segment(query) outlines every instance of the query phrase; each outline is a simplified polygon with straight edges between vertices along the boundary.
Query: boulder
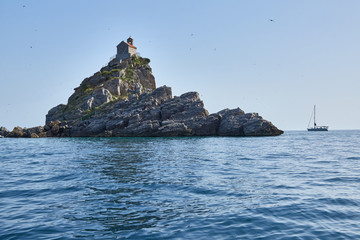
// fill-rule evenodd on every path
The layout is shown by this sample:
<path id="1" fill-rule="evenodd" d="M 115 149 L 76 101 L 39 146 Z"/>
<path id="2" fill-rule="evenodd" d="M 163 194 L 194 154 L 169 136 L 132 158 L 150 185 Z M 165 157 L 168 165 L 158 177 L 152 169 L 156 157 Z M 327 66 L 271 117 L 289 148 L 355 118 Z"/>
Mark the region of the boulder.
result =
<path id="1" fill-rule="evenodd" d="M 265 120 L 260 116 L 256 113 L 249 113 L 245 114 L 241 109 L 237 109 L 230 110 L 226 109 L 220 112 L 221 117 L 220 126 L 219 125 L 218 135 L 223 136 L 276 136 L 282 134 L 283 132 L 275 127 L 272 123 Z"/>
<path id="2" fill-rule="evenodd" d="M 38 134 L 39 138 L 47 137 L 47 136 L 46 132 L 41 132 Z"/>
<path id="3" fill-rule="evenodd" d="M 242 126 L 247 120 L 248 122 L 249 115 L 244 114 L 244 113 L 245 112 L 238 108 L 230 110 L 231 109 L 225 109 L 217 113 L 220 115 L 221 119 L 218 131 L 218 135 L 223 136 L 244 136 Z"/>
<path id="4" fill-rule="evenodd" d="M 12 137 L 17 138 L 24 137 L 25 134 L 22 128 L 18 126 L 17 127 L 13 127 L 15 128 L 6 136 L 8 137 Z"/>
<path id="5" fill-rule="evenodd" d="M 171 88 L 164 85 L 165 86 L 160 87 L 156 89 L 151 93 L 150 92 L 150 96 L 156 99 L 160 102 L 162 102 L 164 101 L 172 98 L 172 92 Z"/>
<path id="6" fill-rule="evenodd" d="M 275 136 L 280 135 L 284 132 L 275 127 L 272 123 L 265 120 L 260 117 L 258 117 L 250 120 L 244 124 L 243 128 L 243 132 L 245 136 Z"/>
<path id="7" fill-rule="evenodd" d="M 39 136 L 35 133 L 31 133 L 30 137 L 33 138 L 39 138 Z"/>
<path id="8" fill-rule="evenodd" d="M 183 94 L 179 97 L 176 97 L 163 102 L 161 109 L 161 117 L 163 121 L 168 119 L 181 121 L 187 119 L 197 117 L 204 117 L 208 115 L 207 111 L 204 107 L 203 102 L 199 98 L 199 94 L 196 92 L 191 92 Z"/>
<path id="9" fill-rule="evenodd" d="M 39 133 L 44 131 L 44 127 L 40 126 L 36 126 L 38 127 L 27 128 L 29 129 L 24 130 L 29 137 L 34 133 L 38 135 Z"/>
<path id="10" fill-rule="evenodd" d="M 51 132 L 53 136 L 57 136 L 59 133 L 60 128 L 58 124 L 57 124 L 53 126 L 52 125 Z"/>
<path id="11" fill-rule="evenodd" d="M 51 128 L 50 123 L 53 121 L 49 122 L 44 126 L 44 131 L 49 131 Z"/>
<path id="12" fill-rule="evenodd" d="M 4 127 L 0 127 L 0 134 L 1 136 L 5 137 L 11 132 L 9 130 Z"/>
<path id="13" fill-rule="evenodd" d="M 46 116 L 46 124 L 51 121 L 59 120 L 63 120 L 64 118 L 64 112 L 66 108 L 66 105 L 62 104 L 60 104 L 55 107 L 49 110 Z"/>
<path id="14" fill-rule="evenodd" d="M 50 130 L 46 132 L 46 137 L 53 137 L 53 135 L 51 131 L 52 130 Z"/>

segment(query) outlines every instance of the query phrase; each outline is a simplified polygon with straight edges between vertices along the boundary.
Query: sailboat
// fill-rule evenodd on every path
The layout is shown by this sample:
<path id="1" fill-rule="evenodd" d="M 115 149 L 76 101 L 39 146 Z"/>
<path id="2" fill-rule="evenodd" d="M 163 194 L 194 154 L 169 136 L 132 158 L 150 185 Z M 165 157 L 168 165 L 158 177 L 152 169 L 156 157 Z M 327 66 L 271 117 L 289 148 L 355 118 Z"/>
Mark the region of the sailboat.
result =
<path id="1" fill-rule="evenodd" d="M 317 126 L 316 121 L 316 105 L 314 105 L 314 109 L 312 115 L 314 116 L 314 120 L 313 122 L 314 126 L 313 127 L 309 127 L 312 117 L 313 116 L 311 116 L 308 126 L 307 130 L 310 131 L 328 131 L 329 126 L 328 128 L 328 126 Z"/>

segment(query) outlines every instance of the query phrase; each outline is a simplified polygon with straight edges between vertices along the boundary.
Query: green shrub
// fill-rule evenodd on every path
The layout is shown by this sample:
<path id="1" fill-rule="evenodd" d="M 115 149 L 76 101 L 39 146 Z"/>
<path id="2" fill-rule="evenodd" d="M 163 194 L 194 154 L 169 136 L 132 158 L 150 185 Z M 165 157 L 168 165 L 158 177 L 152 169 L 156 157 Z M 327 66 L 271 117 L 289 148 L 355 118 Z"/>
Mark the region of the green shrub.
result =
<path id="1" fill-rule="evenodd" d="M 121 70 L 119 69 L 113 69 L 109 71 L 102 71 L 101 74 L 103 76 L 107 76 L 115 72 L 119 72 Z"/>
<path id="2" fill-rule="evenodd" d="M 93 91 L 94 89 L 91 87 L 87 85 L 86 86 L 84 90 L 84 93 L 87 94 Z"/>

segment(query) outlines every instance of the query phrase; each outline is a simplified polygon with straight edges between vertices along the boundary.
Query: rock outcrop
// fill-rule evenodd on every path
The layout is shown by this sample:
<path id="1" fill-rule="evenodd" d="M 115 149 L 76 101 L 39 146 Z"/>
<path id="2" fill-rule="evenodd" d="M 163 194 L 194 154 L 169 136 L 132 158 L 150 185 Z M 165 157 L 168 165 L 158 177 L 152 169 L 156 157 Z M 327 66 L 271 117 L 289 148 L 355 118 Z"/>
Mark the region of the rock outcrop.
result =
<path id="1" fill-rule="evenodd" d="M 161 137 L 176 136 L 275 136 L 284 133 L 270 122 L 265 120 L 256 113 L 246 113 L 240 109 L 225 109 L 217 113 L 209 114 L 200 98 L 198 92 L 191 92 L 185 93 L 178 97 L 173 97 L 170 87 L 164 86 L 157 88 L 149 64 L 149 59 L 134 56 L 122 61 L 115 59 L 92 76 L 83 80 L 79 87 L 75 88 L 75 92 L 69 97 L 67 105 L 61 104 L 51 109 L 46 116 L 46 123 L 44 127 L 24 128 L 16 127 L 11 132 L 4 128 L 0 128 L 0 135 L 7 137 L 29 137 L 33 138 L 42 137 L 142 137 L 155 136 Z"/>
<path id="2" fill-rule="evenodd" d="M 10 133 L 9 130 L 4 127 L 0 127 L 0 137 L 4 137 L 8 135 Z"/>

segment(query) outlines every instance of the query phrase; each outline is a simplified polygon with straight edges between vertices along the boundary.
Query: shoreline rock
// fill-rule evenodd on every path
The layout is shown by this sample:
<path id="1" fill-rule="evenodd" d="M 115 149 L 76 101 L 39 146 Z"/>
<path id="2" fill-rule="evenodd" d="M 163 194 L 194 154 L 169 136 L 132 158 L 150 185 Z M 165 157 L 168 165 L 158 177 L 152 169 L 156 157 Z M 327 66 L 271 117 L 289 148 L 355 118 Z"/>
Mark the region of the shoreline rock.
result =
<path id="1" fill-rule="evenodd" d="M 280 135 L 284 132 L 277 128 L 270 122 L 265 120 L 256 113 L 246 113 L 239 108 L 233 109 L 225 109 L 217 113 L 209 114 L 205 108 L 197 92 L 189 92 L 184 94 L 179 97 L 172 97 L 171 88 L 163 86 L 150 93 L 144 93 L 139 96 L 136 94 L 136 100 L 131 101 L 127 100 L 117 101 L 113 102 L 105 107 L 85 118 L 69 121 L 51 121 L 42 127 L 24 128 L 16 127 L 10 132 L 4 128 L 1 128 L 0 135 L 7 137 L 25 137 L 30 138 L 53 137 L 164 137 L 187 136 L 239 136 L 243 137 L 258 136 L 275 136 Z"/>
<path id="2" fill-rule="evenodd" d="M 256 113 L 246 113 L 239 108 L 233 109 L 225 109 L 217 113 L 209 114 L 197 92 L 189 92 L 173 97 L 171 88 L 167 86 L 157 87 L 149 65 L 150 59 L 133 56 L 123 61 L 111 60 L 108 65 L 90 77 L 83 80 L 79 87 L 75 88 L 75 92 L 69 97 L 67 104 L 61 104 L 49 110 L 45 125 L 31 128 L 15 127 L 11 132 L 4 127 L 0 128 L 0 135 L 5 137 L 24 138 L 63 137 L 163 137 L 186 136 L 237 136 L 241 137 L 258 136 L 274 136 L 281 135 L 283 131 L 274 126 L 271 122 L 265 120 Z"/>

